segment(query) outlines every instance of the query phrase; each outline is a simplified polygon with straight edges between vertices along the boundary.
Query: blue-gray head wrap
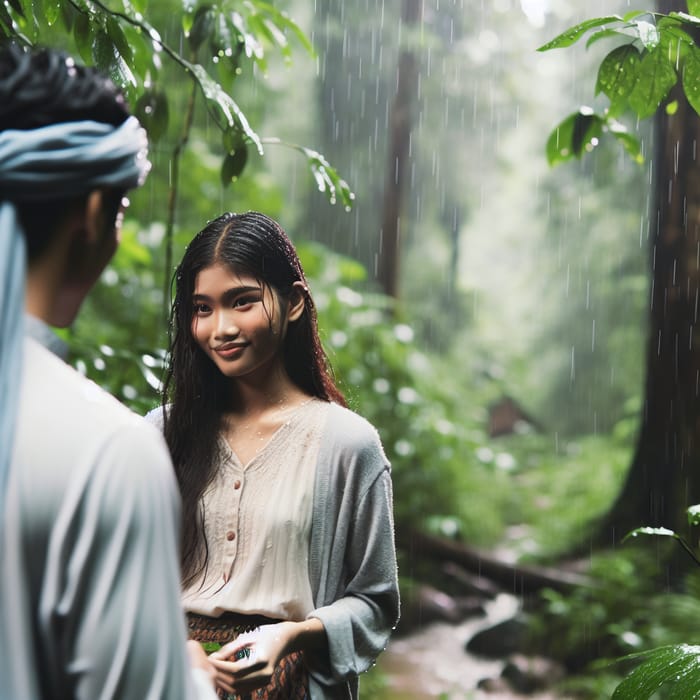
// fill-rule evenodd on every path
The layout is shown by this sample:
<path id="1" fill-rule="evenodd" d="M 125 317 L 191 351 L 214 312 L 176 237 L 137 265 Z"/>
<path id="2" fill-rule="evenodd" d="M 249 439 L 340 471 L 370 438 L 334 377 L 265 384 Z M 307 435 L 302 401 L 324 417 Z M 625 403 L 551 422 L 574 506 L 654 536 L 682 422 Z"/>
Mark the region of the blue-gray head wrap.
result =
<path id="1" fill-rule="evenodd" d="M 5 493 L 11 458 L 20 381 L 23 334 L 22 329 L 26 259 L 24 233 L 21 229 L 14 202 L 58 200 L 88 193 L 98 188 L 131 189 L 143 183 L 150 166 L 147 156 L 147 137 L 136 118 L 130 117 L 119 127 L 93 121 L 66 122 L 30 130 L 7 130 L 0 132 L 0 516 L 4 510 Z"/>

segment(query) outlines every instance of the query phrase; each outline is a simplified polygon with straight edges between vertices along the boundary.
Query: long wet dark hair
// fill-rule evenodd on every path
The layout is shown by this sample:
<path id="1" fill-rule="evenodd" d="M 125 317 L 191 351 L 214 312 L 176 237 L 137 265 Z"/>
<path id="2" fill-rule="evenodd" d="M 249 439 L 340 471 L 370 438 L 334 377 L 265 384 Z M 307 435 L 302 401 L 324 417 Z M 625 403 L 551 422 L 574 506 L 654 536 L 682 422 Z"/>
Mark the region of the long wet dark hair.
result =
<path id="1" fill-rule="evenodd" d="M 211 222 L 191 241 L 175 274 L 175 295 L 171 313 L 171 332 L 170 353 L 163 394 L 164 433 L 174 464 L 183 503 L 182 547 L 181 551 L 183 584 L 187 586 L 205 569 L 208 557 L 200 501 L 204 492 L 215 476 L 220 455 L 218 439 L 223 426 L 223 414 L 230 402 L 230 385 L 197 344 L 192 334 L 193 296 L 197 273 L 217 263 L 225 264 L 233 273 L 251 275 L 275 294 L 282 303 L 296 291 L 295 282 L 303 283 L 305 307 L 301 317 L 288 325 L 283 347 L 284 366 L 291 380 L 303 391 L 322 400 L 345 404 L 345 399 L 335 383 L 319 337 L 316 312 L 296 250 L 279 224 L 264 214 L 250 212 L 242 214 L 226 213 Z"/>

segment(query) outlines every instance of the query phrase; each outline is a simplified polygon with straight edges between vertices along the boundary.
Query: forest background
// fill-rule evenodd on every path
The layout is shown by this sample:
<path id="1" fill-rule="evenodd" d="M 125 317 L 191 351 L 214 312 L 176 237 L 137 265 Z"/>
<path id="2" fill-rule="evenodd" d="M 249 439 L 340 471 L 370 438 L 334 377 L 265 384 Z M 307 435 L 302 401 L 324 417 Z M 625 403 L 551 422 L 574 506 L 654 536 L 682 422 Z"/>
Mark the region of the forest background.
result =
<path id="1" fill-rule="evenodd" d="M 355 0 L 193 3 L 188 0 L 122 3 L 6 0 L 0 22 L 31 42 L 55 44 L 109 69 L 125 87 L 151 133 L 153 170 L 145 188 L 132 194 L 120 250 L 68 336 L 76 366 L 141 414 L 156 404 L 167 343 L 167 298 L 174 262 L 203 223 L 224 211 L 261 210 L 280 221 L 300 250 L 319 309 L 321 329 L 334 369 L 351 405 L 377 425 L 393 467 L 398 533 L 424 532 L 521 561 L 551 564 L 586 545 L 617 496 L 633 458 L 643 398 L 650 286 L 649 255 L 651 158 L 637 164 L 615 143 L 601 143 L 595 155 L 551 169 L 544 154 L 547 135 L 563 114 L 592 99 L 595 70 L 605 48 L 540 54 L 535 49 L 567 27 L 588 17 L 631 10 L 629 0 L 601 0 L 582 6 L 573 0 L 403 0 Z M 567 597 L 545 591 L 533 628 L 533 639 L 559 633 L 556 653 L 590 660 L 685 637 L 700 611 L 683 589 L 670 613 L 651 613 L 658 590 L 653 558 L 631 548 L 597 555 L 588 563 L 606 586 Z M 198 85 L 160 42 L 203 66 L 236 101 L 233 106 L 203 76 Z M 406 600 L 423 566 L 402 546 L 401 574 Z M 124 17 L 144 17 L 160 38 L 146 52 Z M 631 124 L 648 157 L 654 144 L 651 124 Z M 590 679 L 578 684 L 595 694 L 611 682 L 607 670 Z M 226 109 L 232 109 L 231 125 L 220 128 Z M 222 23 L 219 12 L 238 19 Z"/>

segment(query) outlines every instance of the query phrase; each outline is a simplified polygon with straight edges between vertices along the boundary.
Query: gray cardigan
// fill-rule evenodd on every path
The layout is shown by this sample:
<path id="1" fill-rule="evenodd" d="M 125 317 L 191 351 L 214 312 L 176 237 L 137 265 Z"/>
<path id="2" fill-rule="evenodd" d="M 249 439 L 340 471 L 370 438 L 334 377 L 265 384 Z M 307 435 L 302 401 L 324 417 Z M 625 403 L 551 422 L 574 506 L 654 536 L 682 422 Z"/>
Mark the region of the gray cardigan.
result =
<path id="1" fill-rule="evenodd" d="M 370 668 L 386 645 L 399 617 L 399 595 L 394 535 L 390 466 L 375 428 L 361 416 L 337 404 L 330 404 L 320 446 L 315 481 L 309 563 L 309 575 L 316 608 L 308 615 L 322 620 L 326 631 L 329 653 L 324 657 L 305 655 L 310 677 L 310 700 L 354 699 L 358 697 L 358 675 Z M 156 409 L 147 416 L 148 420 L 162 427 L 161 409 Z"/>
<path id="2" fill-rule="evenodd" d="M 309 614 L 323 622 L 328 637 L 329 659 L 306 657 L 310 672 L 310 699 L 358 698 L 358 674 L 368 669 L 386 645 L 399 617 L 399 596 L 394 538 L 390 468 L 376 430 L 364 418 L 336 404 L 331 404 L 320 447 L 315 484 L 309 570 L 316 609 Z"/>

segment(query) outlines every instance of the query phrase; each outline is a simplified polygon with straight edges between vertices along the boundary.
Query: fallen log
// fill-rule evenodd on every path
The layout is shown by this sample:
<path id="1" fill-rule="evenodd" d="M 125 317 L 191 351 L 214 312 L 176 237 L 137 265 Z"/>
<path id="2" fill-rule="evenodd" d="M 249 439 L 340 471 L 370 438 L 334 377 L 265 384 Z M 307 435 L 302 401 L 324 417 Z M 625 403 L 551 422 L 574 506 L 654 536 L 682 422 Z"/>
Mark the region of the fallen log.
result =
<path id="1" fill-rule="evenodd" d="M 418 557 L 446 562 L 453 562 L 482 577 L 496 583 L 504 589 L 515 594 L 527 594 L 549 587 L 562 593 L 583 586 L 591 587 L 596 585 L 594 580 L 582 574 L 555 568 L 506 562 L 484 551 L 461 542 L 438 537 L 415 530 L 405 531 L 397 530 L 397 545 L 411 557 Z"/>

